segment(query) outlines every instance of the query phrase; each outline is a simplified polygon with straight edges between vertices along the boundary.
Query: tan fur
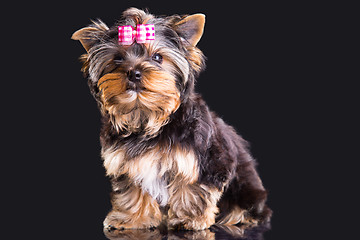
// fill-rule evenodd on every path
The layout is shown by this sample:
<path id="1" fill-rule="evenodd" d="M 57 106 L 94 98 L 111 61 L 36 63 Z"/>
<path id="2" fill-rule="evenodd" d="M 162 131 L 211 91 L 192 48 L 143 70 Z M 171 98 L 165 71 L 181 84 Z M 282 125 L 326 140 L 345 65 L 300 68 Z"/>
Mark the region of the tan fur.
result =
<path id="1" fill-rule="evenodd" d="M 203 56 L 201 51 L 197 48 L 192 46 L 188 46 L 187 48 L 188 52 L 189 53 L 187 57 L 189 60 L 189 62 L 194 70 L 197 72 L 201 72 L 200 71 L 203 67 Z"/>
<path id="2" fill-rule="evenodd" d="M 169 240 L 181 240 L 185 239 L 192 240 L 190 239 L 197 240 L 215 240 L 215 233 L 210 231 L 209 229 L 204 229 L 206 230 L 198 231 L 189 231 L 184 234 L 184 238 L 177 237 L 170 235 L 168 239 Z"/>
<path id="3" fill-rule="evenodd" d="M 230 213 L 221 219 L 217 222 L 218 224 L 229 225 L 233 225 L 243 221 L 244 219 L 245 210 L 242 209 L 236 206 Z"/>
<path id="4" fill-rule="evenodd" d="M 152 197 L 156 198 L 163 205 L 167 204 L 169 196 L 168 188 L 172 185 L 173 182 L 179 181 L 183 184 L 193 183 L 197 181 L 198 177 L 198 168 L 196 158 L 192 150 L 186 150 L 175 146 L 171 149 L 160 148 L 158 147 L 148 151 L 141 155 L 131 159 L 127 156 L 124 150 L 120 148 L 116 149 L 110 148 L 106 149 L 102 149 L 102 156 L 104 160 L 104 165 L 108 175 L 116 178 L 122 175 L 126 175 L 136 184 L 149 193 Z M 167 172 L 169 177 L 166 181 L 162 179 Z"/>
<path id="5" fill-rule="evenodd" d="M 135 158 L 129 160 L 122 148 L 115 150 L 111 148 L 102 151 L 102 155 L 107 174 L 116 177 L 124 174 L 130 178 L 129 182 L 133 182 L 138 190 L 127 191 L 113 198 L 113 210 L 109 215 L 110 220 L 118 218 L 127 220 L 136 209 L 140 209 L 141 204 L 136 201 L 143 201 L 151 197 L 147 192 L 142 194 L 148 197 L 139 197 L 141 192 L 145 192 L 147 181 L 154 179 L 161 179 L 165 173 L 169 172 L 169 184 L 158 192 L 165 190 L 170 196 L 169 201 L 170 208 L 169 213 L 169 225 L 173 226 L 181 224 L 187 229 L 204 229 L 210 227 L 215 221 L 215 215 L 218 211 L 216 204 L 222 194 L 217 189 L 197 184 L 199 170 L 198 169 L 197 160 L 192 150 L 186 150 L 175 145 L 172 149 L 154 148 Z M 115 186 L 113 191 L 119 191 L 127 186 Z M 119 206 L 132 209 L 124 212 Z"/>
<path id="6" fill-rule="evenodd" d="M 108 27 L 105 23 L 99 20 L 97 21 L 91 21 L 93 22 L 93 26 L 91 27 L 87 27 L 80 29 L 74 33 L 73 34 L 71 38 L 74 40 L 79 40 L 82 45 L 83 45 L 84 49 L 88 52 L 91 47 L 91 44 L 88 43 L 92 41 L 90 40 L 96 39 L 96 34 L 98 34 L 100 32 L 104 32 L 110 29 Z"/>
<path id="7" fill-rule="evenodd" d="M 193 46 L 196 46 L 203 34 L 205 22 L 205 15 L 203 14 L 194 14 L 186 17 L 180 21 L 176 24 L 178 28 L 183 28 L 187 30 L 187 29 L 192 28 L 193 31 L 196 31 L 196 33 L 191 35 L 193 36 L 192 37 L 186 40 Z"/>
<path id="8" fill-rule="evenodd" d="M 195 183 L 191 184 L 184 184 L 180 181 L 174 181 L 172 186 L 170 188 L 171 196 L 169 201 L 170 207 L 168 214 L 169 219 L 168 224 L 170 228 L 184 228 L 190 230 L 202 230 L 208 228 L 215 223 L 215 217 L 218 212 L 216 204 L 222 194 L 216 189 Z"/>
<path id="9" fill-rule="evenodd" d="M 98 86 L 101 93 L 101 98 L 105 109 L 102 111 L 106 111 L 110 114 L 113 125 L 119 130 L 124 130 L 129 133 L 134 132 L 139 132 L 144 125 L 143 131 L 148 135 L 152 135 L 157 134 L 160 128 L 168 122 L 168 118 L 170 114 L 176 111 L 180 105 L 180 94 L 177 88 L 173 76 L 166 72 L 157 71 L 143 74 L 142 83 L 143 90 L 138 92 L 127 90 L 126 81 L 126 76 L 119 73 L 109 73 L 100 78 L 98 82 Z"/>
<path id="10" fill-rule="evenodd" d="M 234 225 L 240 223 L 247 225 L 256 226 L 258 223 L 259 222 L 251 217 L 247 210 L 241 209 L 240 207 L 236 206 L 235 206 L 230 213 L 225 216 L 216 222 L 219 224 L 224 225 Z"/>
<path id="11" fill-rule="evenodd" d="M 128 184 L 131 186 L 123 186 L 126 190 L 122 192 L 114 194 L 112 197 L 112 203 L 113 209 L 107 216 L 104 222 L 104 227 L 112 226 L 119 229 L 122 228 L 136 228 L 134 229 L 143 228 L 148 228 L 153 226 L 157 226 L 160 224 L 162 215 L 161 214 L 158 203 L 147 193 L 143 191 L 139 188 L 132 184 Z"/>
<path id="12" fill-rule="evenodd" d="M 127 157 L 125 152 L 122 148 L 116 149 L 110 148 L 106 149 L 102 149 L 102 157 L 104 160 L 104 165 L 108 176 L 118 177 L 123 174 L 125 174 L 135 179 L 137 175 L 143 172 L 148 174 L 150 169 L 154 167 L 159 168 L 159 178 L 166 173 L 164 172 L 170 172 L 184 183 L 194 183 L 198 177 L 198 171 L 197 160 L 192 150 L 185 150 L 176 146 L 171 149 L 154 148 L 135 158 L 131 159 Z"/>
<path id="13" fill-rule="evenodd" d="M 85 28 L 79 30 L 73 34 L 72 38 L 80 41 L 87 52 L 80 57 L 84 63 L 82 70 L 88 77 L 88 85 L 100 108 L 105 125 L 101 132 L 102 152 L 106 173 L 111 179 L 113 191 L 112 196 L 112 204 L 113 208 L 104 221 L 104 227 L 127 228 L 147 228 L 159 225 L 161 221 L 166 222 L 171 229 L 179 227 L 191 230 L 200 230 L 208 228 L 215 223 L 215 217 L 218 212 L 217 204 L 224 189 L 233 179 L 223 173 L 232 171 L 229 167 L 247 159 L 247 152 L 238 160 L 225 158 L 239 155 L 235 148 L 242 146 L 241 137 L 236 137 L 235 132 L 210 113 L 200 97 L 195 97 L 194 86 L 195 77 L 203 69 L 205 58 L 200 50 L 196 46 L 202 36 L 205 22 L 205 15 L 197 14 L 181 17 L 177 15 L 152 21 L 153 16 L 135 8 L 130 8 L 123 13 L 123 18 L 117 23 L 134 26 L 148 22 L 156 25 L 157 39 L 141 46 L 139 42 L 129 46 L 119 45 L 116 36 L 116 26 L 110 29 L 100 20 Z M 226 225 L 239 223 L 256 224 L 247 211 L 235 207 L 218 222 Z M 218 188 L 199 184 L 200 169 L 197 154 L 210 153 L 209 169 L 203 169 L 203 176 L 208 184 L 215 184 Z M 196 153 L 188 144 L 197 145 L 197 140 L 205 135 L 204 130 L 209 132 L 206 142 L 215 143 L 204 152 Z M 170 117 L 181 105 L 180 91 L 184 100 L 184 111 L 179 112 L 179 118 L 161 132 L 161 128 L 170 121 Z M 187 126 L 192 134 L 189 138 L 176 134 L 176 126 L 180 130 Z M 217 171 L 216 167 L 220 164 L 229 164 L 217 174 L 209 176 Z M 264 193 L 260 179 L 256 179 L 260 187 L 259 196 Z M 207 116 L 201 121 L 193 121 L 199 116 Z M 226 140 L 223 148 L 217 148 L 222 140 Z M 168 208 L 168 214 L 163 217 L 160 208 L 164 211 Z M 260 202 L 255 210 L 263 210 Z M 182 119 L 185 123 L 177 125 L 177 121 Z M 224 133 L 214 135 L 214 131 Z M 191 105 L 194 109 L 185 109 Z M 130 141 L 123 137 L 130 137 Z M 229 155 L 224 151 L 231 151 Z M 160 133 L 159 139 L 155 138 Z M 165 143 L 168 136 L 169 142 Z"/>

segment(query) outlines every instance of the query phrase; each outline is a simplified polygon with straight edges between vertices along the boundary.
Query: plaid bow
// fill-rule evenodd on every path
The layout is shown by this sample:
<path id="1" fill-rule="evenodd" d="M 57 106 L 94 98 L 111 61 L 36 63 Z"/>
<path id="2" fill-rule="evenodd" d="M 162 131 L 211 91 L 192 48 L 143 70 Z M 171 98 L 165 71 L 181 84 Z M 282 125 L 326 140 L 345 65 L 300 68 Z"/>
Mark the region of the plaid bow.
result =
<path id="1" fill-rule="evenodd" d="M 136 40 L 137 43 L 147 43 L 151 41 L 151 40 L 155 40 L 155 32 L 154 25 L 152 24 L 142 24 L 137 26 L 135 31 L 132 26 L 128 25 L 124 26 L 119 26 L 118 28 L 119 34 L 118 32 L 119 40 L 119 44 L 122 45 L 130 45 Z"/>

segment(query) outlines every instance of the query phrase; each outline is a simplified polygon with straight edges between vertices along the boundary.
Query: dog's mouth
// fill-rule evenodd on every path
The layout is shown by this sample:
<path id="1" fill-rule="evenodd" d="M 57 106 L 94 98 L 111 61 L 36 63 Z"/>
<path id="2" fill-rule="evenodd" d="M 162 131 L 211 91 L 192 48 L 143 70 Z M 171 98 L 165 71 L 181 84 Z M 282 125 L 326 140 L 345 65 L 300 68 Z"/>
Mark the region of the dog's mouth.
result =
<path id="1" fill-rule="evenodd" d="M 144 88 L 140 83 L 136 83 L 129 81 L 127 82 L 126 91 L 133 91 L 137 93 L 141 92 L 145 90 L 145 86 Z"/>

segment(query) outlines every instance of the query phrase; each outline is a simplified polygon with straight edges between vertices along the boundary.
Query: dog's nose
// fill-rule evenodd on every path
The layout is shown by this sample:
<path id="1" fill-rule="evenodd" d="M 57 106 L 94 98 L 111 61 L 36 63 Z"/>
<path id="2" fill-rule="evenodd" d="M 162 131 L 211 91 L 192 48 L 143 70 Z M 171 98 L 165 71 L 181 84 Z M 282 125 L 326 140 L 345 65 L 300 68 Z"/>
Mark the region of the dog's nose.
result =
<path id="1" fill-rule="evenodd" d="M 134 70 L 129 70 L 127 73 L 127 74 L 129 81 L 136 82 L 140 81 L 141 77 L 141 72 L 138 70 L 136 70 L 132 69 Z"/>

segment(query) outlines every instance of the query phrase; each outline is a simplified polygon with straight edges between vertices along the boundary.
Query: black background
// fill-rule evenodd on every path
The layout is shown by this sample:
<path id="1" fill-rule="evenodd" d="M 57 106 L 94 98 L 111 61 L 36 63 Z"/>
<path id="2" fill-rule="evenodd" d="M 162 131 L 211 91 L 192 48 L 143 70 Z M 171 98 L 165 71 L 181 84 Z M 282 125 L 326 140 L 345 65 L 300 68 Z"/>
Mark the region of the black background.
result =
<path id="1" fill-rule="evenodd" d="M 308 239 L 341 238 L 349 234 L 356 211 L 355 194 L 358 190 L 350 184 L 359 182 L 350 164 L 359 160 L 357 155 L 348 154 L 358 144 L 349 137 L 357 130 L 349 125 L 354 124 L 359 101 L 354 83 L 360 76 L 354 77 L 349 72 L 356 66 L 345 54 L 352 55 L 350 45 L 355 31 L 347 28 L 355 16 L 348 12 L 353 7 L 317 3 L 230 1 L 122 1 L 55 2 L 28 2 L 6 8 L 11 14 L 3 19 L 2 44 L 6 64 L 3 70 L 3 122 L 6 159 L 3 171 L 4 206 L 8 213 L 5 220 L 10 233 L 16 239 L 22 235 L 36 238 L 103 239 L 102 222 L 110 207 L 109 196 L 110 186 L 101 162 L 99 141 L 100 115 L 81 72 L 78 58 L 84 51 L 80 43 L 70 39 L 73 32 L 89 24 L 91 19 L 99 18 L 109 25 L 113 24 L 128 7 L 148 8 L 155 15 L 204 13 L 206 17 L 205 32 L 198 46 L 208 58 L 206 71 L 201 74 L 196 87 L 212 109 L 251 143 L 252 154 L 259 162 L 258 170 L 269 193 L 268 205 L 273 209 L 272 230 L 265 233 L 264 239 Z"/>

